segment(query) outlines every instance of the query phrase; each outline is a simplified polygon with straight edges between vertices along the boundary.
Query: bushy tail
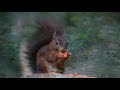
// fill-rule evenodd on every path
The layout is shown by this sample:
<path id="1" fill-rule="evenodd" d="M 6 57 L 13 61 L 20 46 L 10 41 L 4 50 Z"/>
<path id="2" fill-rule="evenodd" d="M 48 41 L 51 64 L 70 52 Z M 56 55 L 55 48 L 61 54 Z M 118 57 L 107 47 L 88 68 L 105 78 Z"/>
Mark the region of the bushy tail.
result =
<path id="1" fill-rule="evenodd" d="M 23 41 L 20 46 L 20 53 L 19 57 L 21 62 L 21 69 L 22 73 L 21 71 L 22 75 L 21 77 L 27 77 L 25 76 L 30 75 L 34 72 L 32 72 L 32 69 L 29 65 L 29 61 L 24 57 L 28 56 L 24 53 L 26 50 L 26 48 L 25 41 Z"/>

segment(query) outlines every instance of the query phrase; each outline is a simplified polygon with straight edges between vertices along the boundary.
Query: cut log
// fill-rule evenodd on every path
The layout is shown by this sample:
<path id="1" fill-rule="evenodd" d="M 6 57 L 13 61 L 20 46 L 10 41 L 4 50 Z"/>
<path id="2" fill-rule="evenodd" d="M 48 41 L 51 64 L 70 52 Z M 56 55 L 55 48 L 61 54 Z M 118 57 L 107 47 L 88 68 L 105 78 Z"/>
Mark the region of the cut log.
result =
<path id="1" fill-rule="evenodd" d="M 20 78 L 97 78 L 95 77 L 89 76 L 77 74 L 34 74 L 30 75 L 27 75 Z"/>

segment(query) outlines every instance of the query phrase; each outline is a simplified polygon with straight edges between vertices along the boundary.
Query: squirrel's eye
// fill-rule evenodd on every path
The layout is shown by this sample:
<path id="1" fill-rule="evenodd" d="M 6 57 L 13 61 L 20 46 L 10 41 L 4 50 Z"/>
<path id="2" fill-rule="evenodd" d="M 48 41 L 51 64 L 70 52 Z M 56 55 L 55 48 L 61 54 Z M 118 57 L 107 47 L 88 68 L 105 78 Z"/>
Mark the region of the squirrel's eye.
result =
<path id="1" fill-rule="evenodd" d="M 59 44 L 59 41 L 56 41 L 56 44 Z"/>

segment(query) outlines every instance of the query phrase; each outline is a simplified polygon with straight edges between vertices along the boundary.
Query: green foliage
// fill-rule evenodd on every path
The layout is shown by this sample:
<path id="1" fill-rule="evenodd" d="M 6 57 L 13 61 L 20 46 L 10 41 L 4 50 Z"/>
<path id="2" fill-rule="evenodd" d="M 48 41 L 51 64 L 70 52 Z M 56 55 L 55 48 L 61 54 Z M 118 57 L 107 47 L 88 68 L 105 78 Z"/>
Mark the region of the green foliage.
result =
<path id="1" fill-rule="evenodd" d="M 69 48 L 72 53 L 72 55 L 70 59 L 66 64 L 67 67 L 71 66 L 71 64 L 74 68 L 73 72 L 79 72 L 80 74 L 84 74 L 91 75 L 99 77 L 118 77 L 120 76 L 119 72 L 120 66 L 119 68 L 120 62 L 118 53 L 120 52 L 119 48 L 120 48 L 119 36 L 120 36 L 119 26 L 120 22 L 115 18 L 116 14 L 117 13 L 111 13 L 113 14 L 107 13 L 81 13 L 79 21 L 77 26 L 75 27 L 69 27 L 68 25 L 68 39 L 70 43 Z M 114 18 L 112 15 L 115 14 L 114 15 Z M 110 18 L 110 22 L 109 19 L 106 18 Z"/>
<path id="2" fill-rule="evenodd" d="M 79 16 L 76 14 L 78 13 L 68 12 L 66 13 L 65 13 L 64 17 L 63 17 L 67 25 L 71 26 L 75 26 L 79 19 Z"/>
<path id="3" fill-rule="evenodd" d="M 12 40 L 11 36 L 10 35 L 11 29 L 11 25 L 10 18 L 8 18 L 9 14 L 7 13 L 0 13 L 0 19 L 1 23 L 0 28 L 0 64 L 1 62 L 0 67 L 0 77 L 5 77 L 3 78 L 7 77 L 5 78 L 10 77 L 15 77 L 20 76 L 18 72 L 20 71 L 19 68 L 20 70 L 19 64 L 21 64 L 17 62 L 19 62 L 18 59 L 18 50 L 19 50 L 16 42 Z"/>

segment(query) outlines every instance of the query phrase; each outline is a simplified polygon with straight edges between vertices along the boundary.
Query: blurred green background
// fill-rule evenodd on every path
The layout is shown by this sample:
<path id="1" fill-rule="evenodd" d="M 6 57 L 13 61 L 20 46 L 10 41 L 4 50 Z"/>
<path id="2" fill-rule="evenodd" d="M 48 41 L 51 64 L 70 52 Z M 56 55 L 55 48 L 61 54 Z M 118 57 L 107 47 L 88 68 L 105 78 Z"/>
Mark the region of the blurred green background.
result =
<path id="1" fill-rule="evenodd" d="M 37 17 L 45 18 L 48 17 L 53 17 L 58 19 L 63 20 L 66 25 L 66 30 L 67 38 L 69 43 L 68 48 L 72 53 L 72 55 L 68 60 L 65 65 L 66 69 L 65 73 L 79 73 L 82 75 L 94 76 L 104 78 L 116 78 L 120 77 L 120 13 L 118 12 L 0 12 L 0 78 L 13 78 L 20 77 L 21 75 L 21 67 L 19 57 L 19 50 L 21 41 L 30 36 L 35 30 L 35 25 L 34 18 Z"/>

